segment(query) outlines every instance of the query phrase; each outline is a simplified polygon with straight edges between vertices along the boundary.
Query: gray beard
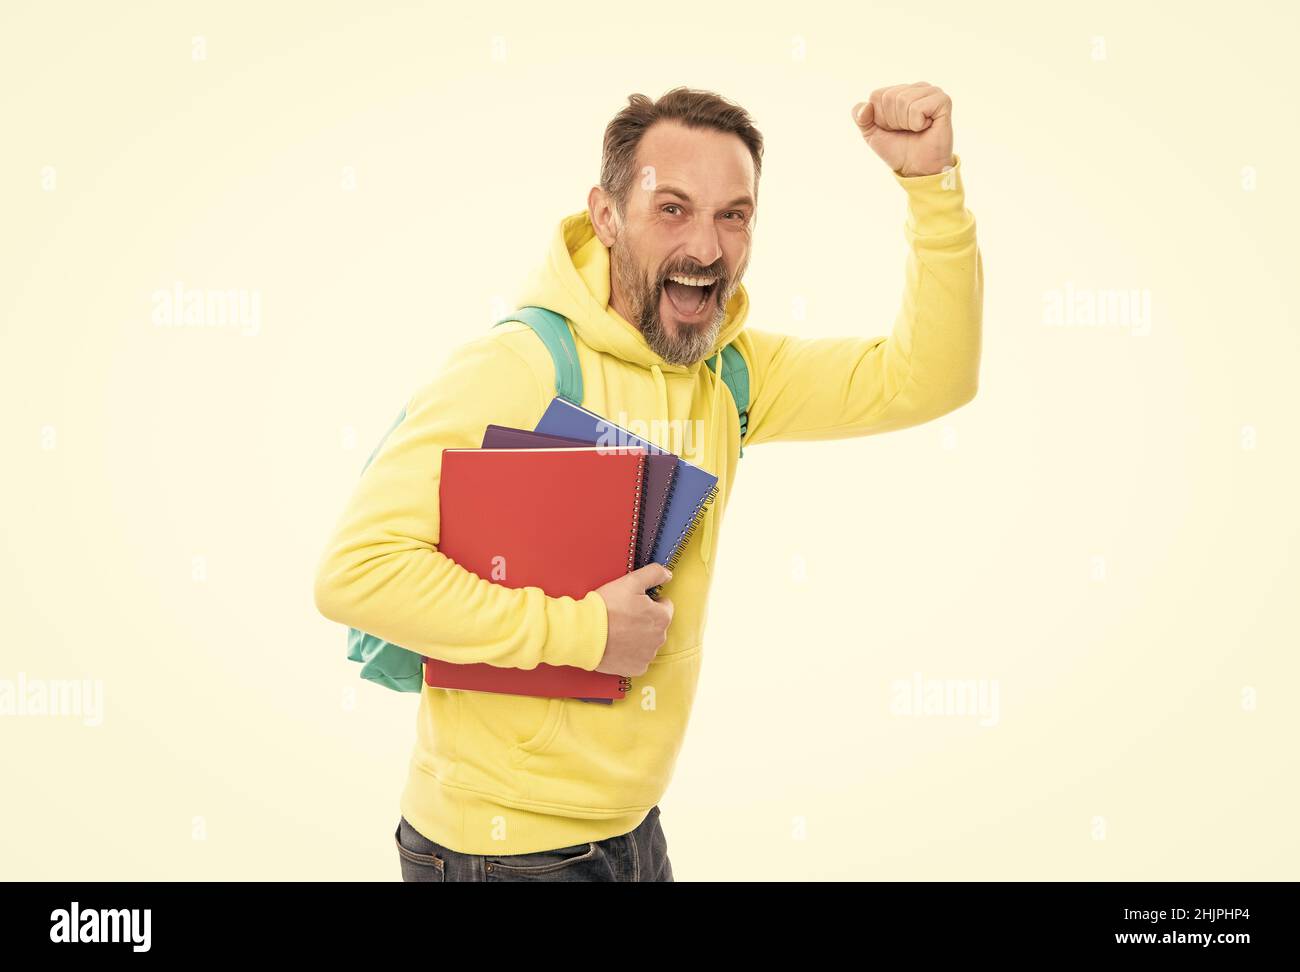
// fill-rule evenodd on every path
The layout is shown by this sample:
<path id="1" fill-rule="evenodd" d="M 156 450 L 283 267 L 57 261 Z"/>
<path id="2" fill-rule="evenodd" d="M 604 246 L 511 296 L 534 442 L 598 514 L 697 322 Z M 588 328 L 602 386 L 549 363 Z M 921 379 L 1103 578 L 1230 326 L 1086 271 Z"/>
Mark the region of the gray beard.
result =
<path id="1" fill-rule="evenodd" d="M 714 297 L 714 317 L 705 325 L 697 328 L 683 327 L 675 338 L 667 332 L 659 313 L 663 282 L 653 283 L 646 275 L 641 274 L 620 240 L 616 240 L 611 250 L 611 256 L 620 291 L 628 297 L 633 323 L 644 337 L 649 347 L 666 362 L 681 365 L 694 364 L 710 355 L 725 318 L 725 308 L 734 288 L 730 281 L 719 285 L 719 291 Z"/>

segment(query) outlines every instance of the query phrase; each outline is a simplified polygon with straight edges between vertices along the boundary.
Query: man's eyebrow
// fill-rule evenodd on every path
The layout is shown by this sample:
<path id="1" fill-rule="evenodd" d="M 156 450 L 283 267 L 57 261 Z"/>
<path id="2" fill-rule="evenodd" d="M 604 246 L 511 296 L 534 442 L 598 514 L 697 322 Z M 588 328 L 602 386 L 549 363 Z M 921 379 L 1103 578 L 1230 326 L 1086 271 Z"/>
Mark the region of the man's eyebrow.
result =
<path id="1" fill-rule="evenodd" d="M 670 185 L 658 185 L 654 190 L 654 194 L 664 193 L 676 196 L 688 203 L 692 202 L 689 196 L 682 190 Z M 735 199 L 728 203 L 722 208 L 728 208 L 745 205 L 751 208 L 755 207 L 752 199 L 748 194 Z"/>

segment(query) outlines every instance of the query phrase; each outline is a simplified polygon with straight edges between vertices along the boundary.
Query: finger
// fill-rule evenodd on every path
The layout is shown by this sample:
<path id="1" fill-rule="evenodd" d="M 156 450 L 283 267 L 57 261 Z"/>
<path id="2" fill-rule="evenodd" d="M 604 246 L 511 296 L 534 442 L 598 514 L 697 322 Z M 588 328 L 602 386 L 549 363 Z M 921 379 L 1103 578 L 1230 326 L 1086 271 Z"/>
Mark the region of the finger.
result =
<path id="1" fill-rule="evenodd" d="M 931 122 L 925 110 L 927 104 L 933 106 L 935 100 L 931 97 L 924 98 L 909 92 L 901 96 L 899 106 L 900 126 L 907 131 L 918 132 L 922 131 L 929 127 Z"/>
<path id="2" fill-rule="evenodd" d="M 637 587 L 638 590 L 644 591 L 649 588 L 665 583 L 671 579 L 672 573 L 667 567 L 657 562 L 651 562 L 627 575 Z"/>
<path id="3" fill-rule="evenodd" d="M 876 125 L 887 131 L 893 131 L 893 119 L 889 113 L 889 104 L 893 99 L 893 88 L 880 88 L 879 92 L 870 97 L 876 108 Z"/>
<path id="4" fill-rule="evenodd" d="M 911 101 L 906 110 L 906 128 L 912 131 L 922 131 L 929 127 L 935 120 L 948 114 L 951 109 L 951 99 L 941 91 L 936 88 L 933 93 L 928 93 Z"/>
<path id="5" fill-rule="evenodd" d="M 875 129 L 874 108 L 870 101 L 856 103 L 852 110 L 852 115 L 862 134 L 868 137 Z"/>
<path id="6" fill-rule="evenodd" d="M 888 86 L 873 91 L 869 100 L 874 105 L 875 125 L 889 131 L 910 131 L 907 109 L 913 99 L 938 89 L 926 82 Z"/>
<path id="7" fill-rule="evenodd" d="M 911 85 L 898 85 L 889 89 L 885 101 L 891 128 L 896 131 L 907 131 L 907 108 Z"/>
<path id="8" fill-rule="evenodd" d="M 888 128 L 888 121 L 885 111 L 883 98 L 888 89 L 882 88 L 872 92 L 868 99 L 873 109 L 873 117 L 874 123 L 877 128 Z"/>

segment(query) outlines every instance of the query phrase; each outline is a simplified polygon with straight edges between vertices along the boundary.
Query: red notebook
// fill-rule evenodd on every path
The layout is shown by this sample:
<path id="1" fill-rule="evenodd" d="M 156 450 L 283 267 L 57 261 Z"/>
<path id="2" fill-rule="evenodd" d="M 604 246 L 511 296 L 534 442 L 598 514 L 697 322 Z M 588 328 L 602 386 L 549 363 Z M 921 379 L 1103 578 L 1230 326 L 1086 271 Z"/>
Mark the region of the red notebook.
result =
<path id="1" fill-rule="evenodd" d="M 646 450 L 642 447 L 590 447 L 523 449 L 443 449 L 439 490 L 440 522 L 439 551 L 486 580 L 513 588 L 537 586 L 550 596 L 580 598 L 633 569 L 643 488 Z M 628 677 L 542 663 L 533 669 L 504 668 L 483 663 L 459 664 L 425 657 L 425 684 L 436 687 L 548 697 L 622 699 L 629 687 Z"/>
<path id="2" fill-rule="evenodd" d="M 650 562 L 671 491 L 671 487 L 678 461 L 675 455 L 667 453 L 660 455 L 647 453 L 635 567 L 639 568 Z M 492 424 L 488 424 L 480 446 L 488 448 L 590 447 L 593 441 L 542 433 Z"/>

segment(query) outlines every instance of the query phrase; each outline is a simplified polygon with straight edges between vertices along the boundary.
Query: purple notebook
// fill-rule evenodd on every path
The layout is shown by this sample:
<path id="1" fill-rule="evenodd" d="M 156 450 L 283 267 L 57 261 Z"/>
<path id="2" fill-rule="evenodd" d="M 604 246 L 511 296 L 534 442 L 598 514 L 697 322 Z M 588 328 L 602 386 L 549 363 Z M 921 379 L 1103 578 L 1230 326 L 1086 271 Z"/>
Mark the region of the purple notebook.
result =
<path id="1" fill-rule="evenodd" d="M 492 424 L 488 424 L 480 447 L 485 448 L 527 448 L 550 447 L 583 447 L 590 448 L 591 444 L 577 439 Z"/>

